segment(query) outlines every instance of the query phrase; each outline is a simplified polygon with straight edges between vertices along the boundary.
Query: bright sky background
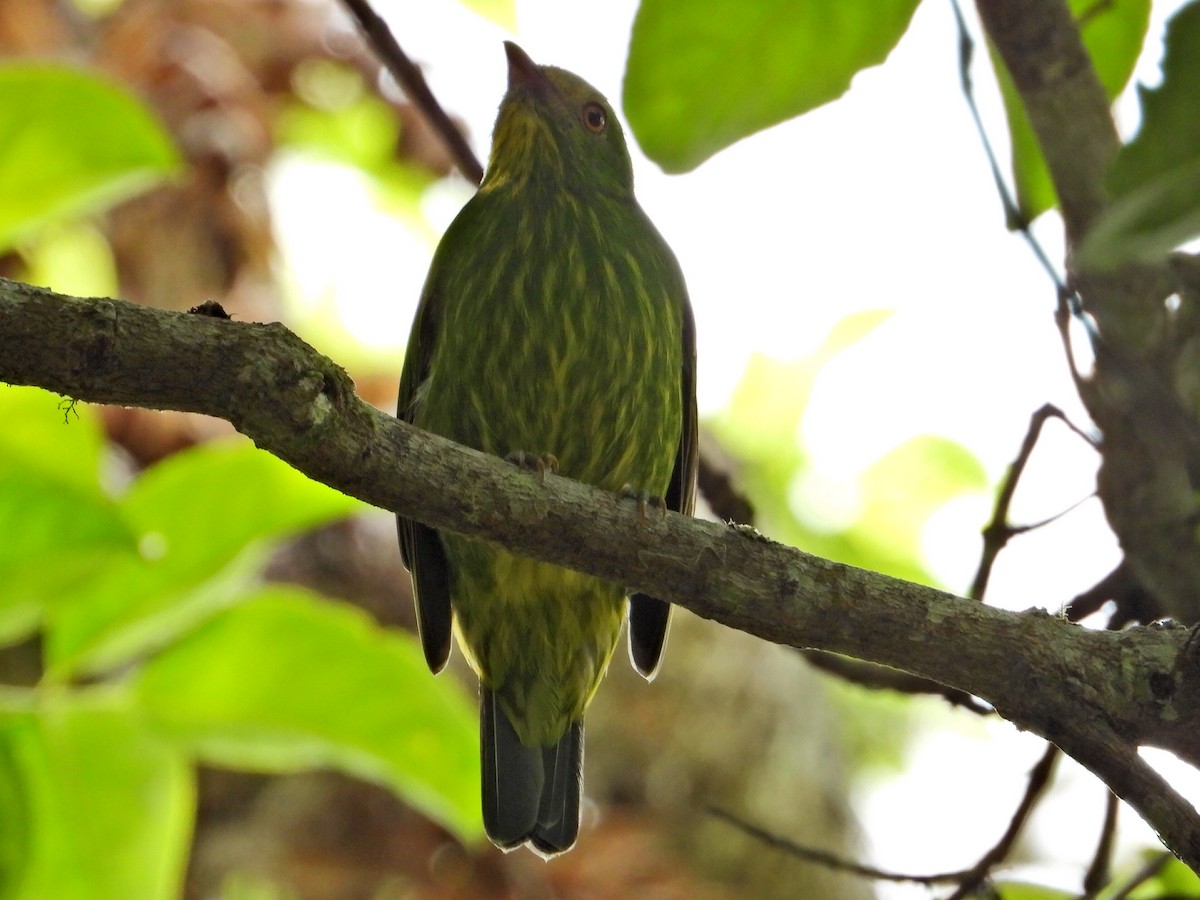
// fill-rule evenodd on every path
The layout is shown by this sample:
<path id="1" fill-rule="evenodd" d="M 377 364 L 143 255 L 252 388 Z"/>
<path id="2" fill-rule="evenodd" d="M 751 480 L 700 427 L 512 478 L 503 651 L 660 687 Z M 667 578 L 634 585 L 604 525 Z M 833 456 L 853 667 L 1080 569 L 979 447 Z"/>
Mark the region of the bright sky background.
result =
<path id="1" fill-rule="evenodd" d="M 970 448 L 996 482 L 1014 455 L 1033 411 L 1048 400 L 1084 423 L 1052 320 L 1054 291 L 1021 239 L 1007 233 L 984 155 L 959 89 L 955 22 L 948 0 L 925 0 L 901 43 L 884 65 L 860 74 L 845 98 L 742 142 L 684 176 L 665 176 L 633 147 L 639 199 L 680 257 L 697 315 L 701 413 L 721 409 L 754 351 L 785 359 L 805 356 L 846 315 L 865 309 L 894 309 L 892 318 L 823 372 L 802 428 L 817 471 L 831 486 L 847 483 L 863 467 L 916 433 L 947 435 Z M 293 162 L 274 172 L 273 193 L 282 246 L 302 298 L 336 298 L 347 326 L 365 343 L 393 351 L 398 364 L 436 236 L 472 192 L 464 181 L 431 190 L 426 207 L 433 231 L 415 231 L 375 208 L 368 189 L 351 172 Z M 912 872 L 969 865 L 1003 830 L 1041 744 L 1001 723 L 930 733 L 911 747 L 913 768 L 900 780 L 866 788 L 858 805 L 873 862 Z M 446 108 L 466 121 L 476 152 L 485 159 L 496 108 L 506 81 L 501 41 L 512 36 L 453 2 L 376 2 Z M 1009 608 L 1059 605 L 1109 571 L 1120 557 L 1094 498 L 1053 526 L 1016 541 L 1001 555 L 988 599 Z M 518 3 L 518 41 L 536 61 L 569 68 L 591 81 L 617 104 L 635 1 L 530 0 Z M 1051 422 L 1048 445 L 1036 455 L 1013 509 L 1017 523 L 1046 518 L 1091 494 L 1096 458 L 1079 440 Z M 950 589 L 964 591 L 978 561 L 980 529 L 990 513 L 990 495 L 955 502 L 932 520 L 925 536 L 930 566 Z M 1062 791 L 1080 802 L 1058 805 L 1034 823 L 1053 856 L 1083 864 L 1090 853 L 1101 815 L 1104 796 L 1094 779 L 1070 765 L 1060 775 Z M 1006 130 L 981 39 L 974 69 L 976 95 L 1001 160 L 1007 158 Z M 1146 54 L 1134 79 L 1156 83 L 1163 22 L 1179 2 L 1157 2 Z M 1036 224 L 1050 259 L 1062 259 L 1061 225 L 1053 212 Z M 1118 106 L 1123 131 L 1136 128 L 1137 104 Z M 1125 831 L 1149 844 L 1150 832 L 1128 812 Z M 880 888 L 880 897 L 925 897 L 925 889 Z M 1064 887 L 1077 886 L 1080 869 L 1066 869 Z M 947 791 L 948 777 L 968 790 Z"/>

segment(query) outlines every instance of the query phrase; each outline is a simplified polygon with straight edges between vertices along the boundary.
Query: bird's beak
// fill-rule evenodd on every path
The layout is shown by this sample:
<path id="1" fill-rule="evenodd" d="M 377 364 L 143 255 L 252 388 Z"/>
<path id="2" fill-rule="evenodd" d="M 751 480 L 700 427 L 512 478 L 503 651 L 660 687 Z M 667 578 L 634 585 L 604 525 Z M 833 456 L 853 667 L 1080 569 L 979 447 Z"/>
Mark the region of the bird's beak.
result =
<path id="1" fill-rule="evenodd" d="M 504 45 L 508 63 L 508 88 L 511 90 L 519 85 L 536 94 L 544 94 L 553 89 L 552 85 L 537 65 L 519 46 L 510 41 L 505 41 Z"/>

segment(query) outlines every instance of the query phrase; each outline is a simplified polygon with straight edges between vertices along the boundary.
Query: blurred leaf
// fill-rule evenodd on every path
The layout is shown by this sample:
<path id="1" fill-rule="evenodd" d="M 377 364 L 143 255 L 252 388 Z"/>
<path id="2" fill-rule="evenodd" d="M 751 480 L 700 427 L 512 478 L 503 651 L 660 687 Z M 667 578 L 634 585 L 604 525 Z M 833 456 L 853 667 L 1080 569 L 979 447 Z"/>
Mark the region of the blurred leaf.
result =
<path id="1" fill-rule="evenodd" d="M 985 470 L 977 458 L 963 446 L 947 438 L 927 435 L 914 438 L 888 452 L 862 475 L 861 486 L 864 508 L 854 528 L 857 541 L 870 547 L 873 568 L 903 578 L 928 582 L 929 577 L 921 561 L 923 556 L 921 544 L 924 526 L 931 516 L 953 498 L 967 492 L 986 492 L 989 486 Z"/>
<path id="2" fill-rule="evenodd" d="M 914 702 L 914 697 L 892 691 L 867 689 L 838 677 L 823 678 L 824 695 L 834 711 L 833 721 L 838 732 L 838 754 L 846 769 L 857 777 L 867 772 L 875 779 L 882 775 L 894 777 L 903 774 L 908 758 L 905 750 L 912 733 L 936 726 L 930 723 L 938 714 Z"/>
<path id="3" fill-rule="evenodd" d="M 406 164 L 396 154 L 400 139 L 399 124 L 395 111 L 383 100 L 361 90 L 361 78 L 356 82 L 357 90 L 343 85 L 342 67 L 325 64 L 306 67 L 315 70 L 302 81 L 310 87 L 303 95 L 309 102 L 291 104 L 278 115 L 276 127 L 280 143 L 318 158 L 351 166 L 368 175 L 389 210 L 426 225 L 418 207 L 423 193 L 437 178 L 431 173 Z M 348 70 L 357 79 L 357 72 Z"/>
<path id="4" fill-rule="evenodd" d="M 14 868 L 0 871 L 0 889 L 4 898 L 106 900 L 172 898 L 180 895 L 194 810 L 194 789 L 191 772 L 182 756 L 142 729 L 126 697 L 111 690 L 67 693 L 40 692 L 27 711 L 0 710 L 0 830 L 0 864 L 12 863 L 14 850 L 21 849 Z"/>
<path id="5" fill-rule="evenodd" d="M 121 556 L 136 552 L 136 537 L 120 515 L 114 500 L 38 474 L 11 472 L 0 476 L 0 533 L 6 536 L 0 543 L 0 645 L 23 638 L 38 626 L 47 602 L 95 576 L 99 570 Z"/>
<path id="6" fill-rule="evenodd" d="M 869 311 L 842 319 L 812 356 L 789 364 L 760 357 L 753 358 L 726 412 L 709 422 L 711 433 L 739 463 L 738 479 L 756 507 L 758 527 L 774 538 L 823 557 L 925 583 L 932 581 L 923 561 L 922 542 L 924 527 L 931 515 L 959 494 L 989 489 L 982 465 L 961 444 L 936 436 L 914 438 L 884 455 L 846 488 L 853 495 L 846 521 L 831 523 L 809 513 L 816 505 L 809 490 L 824 483 L 813 470 L 801 442 L 801 424 L 816 378 L 830 361 L 884 322 L 889 312 Z"/>
<path id="7" fill-rule="evenodd" d="M 515 32 L 517 19 L 515 4 L 515 0 L 461 0 L 463 5 L 477 14 L 501 26 L 510 32 Z"/>
<path id="8" fill-rule="evenodd" d="M 1128 900 L 1156 900 L 1164 898 L 1200 897 L 1200 877 L 1177 858 L 1166 854 L 1168 858 L 1154 877 L 1145 881 L 1128 894 Z M 1154 858 L 1165 854 L 1158 850 L 1144 852 L 1135 867 L 1129 873 Z M 1100 900 L 1105 900 L 1109 892 L 1101 892 Z"/>
<path id="9" fill-rule="evenodd" d="M 1110 99 L 1115 99 L 1128 83 L 1143 45 L 1149 24 L 1150 0 L 1109 0 L 1099 3 L 1094 0 L 1070 0 L 1069 5 L 1081 27 L 1083 40 L 1100 80 Z M 990 55 L 996 72 L 1008 120 L 1012 151 L 1013 174 L 1019 208 L 1024 220 L 1029 222 L 1056 204 L 1057 198 L 1042 154 L 1018 93 L 1002 60 L 989 44 Z"/>
<path id="10" fill-rule="evenodd" d="M 281 885 L 266 877 L 253 872 L 237 870 L 231 872 L 223 879 L 217 896 L 222 900 L 297 900 L 297 894 L 294 887 Z"/>
<path id="11" fill-rule="evenodd" d="M 853 314 L 837 323 L 820 347 L 805 359 L 785 363 L 761 356 L 753 356 L 727 410 L 708 424 L 723 447 L 744 465 L 739 478 L 756 506 L 759 528 L 779 539 L 815 553 L 849 562 L 828 535 L 809 528 L 797 521 L 789 501 L 789 487 L 809 463 L 799 440 L 800 424 L 817 376 L 828 362 L 873 331 L 892 314 L 887 310 L 874 310 Z"/>
<path id="12" fill-rule="evenodd" d="M 5 424 L 0 430 L 0 476 L 16 471 L 39 473 L 92 494 L 100 495 L 99 471 L 104 441 L 103 432 L 93 408 L 83 403 L 78 404 L 41 389 L 0 384 L 0 420 Z"/>
<path id="13" fill-rule="evenodd" d="M 389 786 L 405 799 L 468 840 L 481 834 L 476 710 L 452 681 L 431 678 L 415 640 L 405 634 L 385 631 L 355 607 L 323 600 L 298 588 L 266 587 L 248 601 L 217 616 L 165 652 L 144 664 L 135 684 L 149 719 L 205 761 L 229 767 L 277 772 L 327 765 Z"/>
<path id="14" fill-rule="evenodd" d="M 854 75 L 864 68 L 882 63 L 906 30 L 919 0 L 642 0 L 634 23 L 622 100 L 631 127 L 646 154 L 669 172 L 688 171 L 737 140 L 835 99 L 847 90 Z"/>
<path id="15" fill-rule="evenodd" d="M 204 444 L 174 455 L 143 473 L 119 504 L 125 519 L 139 536 L 143 555 L 119 560 L 50 611 L 45 648 L 48 677 L 59 680 L 82 671 L 93 674 L 118 665 L 178 637 L 218 609 L 237 603 L 256 579 L 273 540 L 348 515 L 360 502 L 314 481 L 241 439 Z"/>
<path id="16" fill-rule="evenodd" d="M 32 854 L 32 813 L 29 796 L 13 753 L 13 743 L 8 737 L 8 728 L 12 727 L 9 714 L 0 707 L 0 898 L 7 900 L 17 896 L 17 891 Z"/>
<path id="17" fill-rule="evenodd" d="M 93 213 L 143 190 L 178 169 L 179 157 L 168 135 L 138 99 L 124 89 L 81 70 L 47 63 L 9 62 L 0 66 L 0 179 L 0 249 L 10 247 L 16 239 L 46 222 Z"/>
<path id="18" fill-rule="evenodd" d="M 27 266 L 20 279 L 34 285 L 51 285 L 56 291 L 81 297 L 109 297 L 118 295 L 120 291 L 115 259 L 110 244 L 102 231 L 90 223 L 74 222 L 45 228 L 38 233 L 37 238 L 22 248 L 22 256 Z"/>
<path id="19" fill-rule="evenodd" d="M 1074 900 L 1078 895 L 1077 893 L 1064 891 L 1043 886 L 1014 882 L 1000 882 L 995 885 L 995 891 L 1000 900 Z"/>
<path id="20" fill-rule="evenodd" d="M 254 539 L 283 537 L 348 515 L 361 507 L 361 502 L 309 478 L 267 452 L 255 448 L 248 440 L 213 441 L 172 455 L 143 473 L 121 502 L 131 524 L 163 543 L 163 556 L 205 564 L 213 560 L 226 561 Z"/>
<path id="21" fill-rule="evenodd" d="M 41 390 L 0 386 L 0 486 L 0 597 L 0 645 L 28 636 L 39 624 L 46 604 L 56 596 L 93 577 L 98 570 L 135 547 L 135 537 L 112 500 L 99 489 L 99 465 L 103 438 L 93 410 L 81 404 L 68 414 L 60 397 Z"/>
<path id="22" fill-rule="evenodd" d="M 1200 80 L 1200 3 L 1193 2 L 1183 7 L 1168 23 L 1162 82 L 1158 88 L 1139 88 L 1144 120 L 1136 137 L 1120 151 L 1108 176 L 1112 204 L 1097 220 L 1078 251 L 1077 263 L 1092 267 L 1114 267 L 1128 261 L 1161 259 L 1178 245 L 1200 235 L 1200 119 L 1197 115 L 1195 89 Z"/>
<path id="23" fill-rule="evenodd" d="M 47 682 L 64 682 L 79 675 L 98 676 L 167 644 L 192 629 L 219 610 L 241 602 L 258 581 L 270 546 L 258 541 L 225 560 L 214 558 L 195 565 L 173 557 L 147 558 L 137 554 L 116 559 L 47 609 L 43 650 Z"/>

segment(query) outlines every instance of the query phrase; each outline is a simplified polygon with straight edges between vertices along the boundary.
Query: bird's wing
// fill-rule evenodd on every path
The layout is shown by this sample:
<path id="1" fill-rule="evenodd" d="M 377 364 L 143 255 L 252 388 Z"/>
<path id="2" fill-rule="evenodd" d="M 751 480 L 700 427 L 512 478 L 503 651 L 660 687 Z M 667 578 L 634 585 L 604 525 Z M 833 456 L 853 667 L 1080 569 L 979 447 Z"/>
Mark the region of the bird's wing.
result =
<path id="1" fill-rule="evenodd" d="M 674 468 L 665 499 L 668 509 L 692 516 L 695 505 L 698 458 L 698 418 L 696 392 L 696 347 L 694 315 L 684 290 L 682 313 L 682 337 L 683 345 L 681 379 L 683 411 L 681 435 Z M 630 656 L 637 671 L 648 679 L 653 678 L 660 662 L 670 620 L 670 603 L 639 593 L 631 597 L 629 628 Z"/>
<path id="2" fill-rule="evenodd" d="M 402 558 L 411 575 L 419 634 L 428 666 L 435 674 L 444 667 L 449 658 L 451 638 L 451 609 L 448 565 L 438 531 L 398 514 L 397 523 Z M 412 424 L 419 389 L 426 379 L 439 325 L 439 305 L 435 284 L 432 278 L 420 301 L 404 359 L 397 406 L 397 417 Z"/>

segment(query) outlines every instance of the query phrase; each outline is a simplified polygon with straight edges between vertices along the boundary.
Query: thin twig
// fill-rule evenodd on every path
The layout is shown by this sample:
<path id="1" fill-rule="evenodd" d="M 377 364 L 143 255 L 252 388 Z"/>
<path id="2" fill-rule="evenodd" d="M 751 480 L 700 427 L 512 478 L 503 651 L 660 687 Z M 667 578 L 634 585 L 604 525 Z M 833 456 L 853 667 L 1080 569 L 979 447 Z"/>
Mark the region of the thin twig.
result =
<path id="1" fill-rule="evenodd" d="M 801 845 L 747 822 L 724 810 L 714 806 L 707 806 L 707 812 L 758 840 L 795 857 L 820 864 L 832 870 L 841 871 L 876 880 L 913 883 L 931 885 L 956 881 L 969 874 L 970 870 L 957 871 L 924 875 L 890 872 L 845 859 L 829 852 Z"/>
<path id="2" fill-rule="evenodd" d="M 1110 791 L 1106 791 L 1107 796 L 1104 820 L 1096 850 L 1083 882 L 1084 898 L 1092 898 L 1111 881 L 1111 865 L 1120 804 L 1116 795 Z"/>
<path id="3" fill-rule="evenodd" d="M 1011 820 L 1007 829 L 995 846 L 984 855 L 961 881 L 956 889 L 946 900 L 961 900 L 968 896 L 986 880 L 992 868 L 1007 857 L 1029 818 L 1032 811 L 1049 785 L 1060 751 L 1055 745 L 1049 743 L 1042 757 L 1031 771 L 1025 793 Z"/>
<path id="4" fill-rule="evenodd" d="M 1054 283 L 1060 295 L 1071 293 L 1064 283 L 1042 247 L 1032 234 L 1029 222 L 1018 207 L 1002 175 L 994 150 L 988 137 L 975 101 L 970 69 L 974 54 L 975 44 L 970 35 L 957 0 L 951 0 L 958 31 L 959 61 L 959 71 L 961 88 L 987 157 L 993 180 L 1000 198 L 1009 230 L 1018 231 L 1024 238 L 1037 259 Z"/>
<path id="5" fill-rule="evenodd" d="M 1090 322 L 1082 313 L 1082 301 L 1077 291 L 1065 282 L 1049 259 L 1044 249 L 1032 234 L 1031 223 L 1019 209 L 1001 173 L 993 147 L 982 122 L 975 99 L 970 70 L 975 47 L 957 0 L 951 0 L 959 37 L 959 69 L 961 89 L 985 152 L 994 183 L 1004 210 L 1007 227 L 1020 233 L 1037 260 L 1052 282 L 1056 293 L 1055 322 L 1076 386 L 1080 387 L 1081 376 L 1073 364 L 1074 355 L 1071 348 L 1070 323 L 1074 318 L 1088 326 Z M 1086 15 L 1105 5 L 1105 0 L 1099 0 Z"/>
<path id="6" fill-rule="evenodd" d="M 861 687 L 874 690 L 886 690 L 909 695 L 940 696 L 950 704 L 980 715 L 993 715 L 995 710 L 967 692 L 903 671 L 821 650 L 808 649 L 801 651 L 806 660 L 816 668 Z"/>
<path id="7" fill-rule="evenodd" d="M 1051 404 L 1045 404 L 1033 413 L 1017 456 L 1009 468 L 997 497 L 992 518 L 983 531 L 984 546 L 977 571 L 968 595 L 971 599 L 982 600 L 985 593 L 996 558 L 1012 537 L 1053 521 L 1056 516 L 1034 526 L 1013 526 L 1008 523 L 1009 510 L 1017 487 L 1047 419 L 1054 418 L 1061 420 L 1075 433 L 1094 447 L 1094 440 L 1072 423 L 1061 410 Z"/>
<path id="8" fill-rule="evenodd" d="M 419 67 L 413 63 L 401 48 L 384 20 L 377 15 L 367 0 L 343 0 L 343 4 L 351 14 L 380 59 L 411 101 L 427 118 L 432 126 L 442 138 L 463 175 L 478 185 L 483 179 L 483 168 L 464 136 L 431 92 Z"/>

